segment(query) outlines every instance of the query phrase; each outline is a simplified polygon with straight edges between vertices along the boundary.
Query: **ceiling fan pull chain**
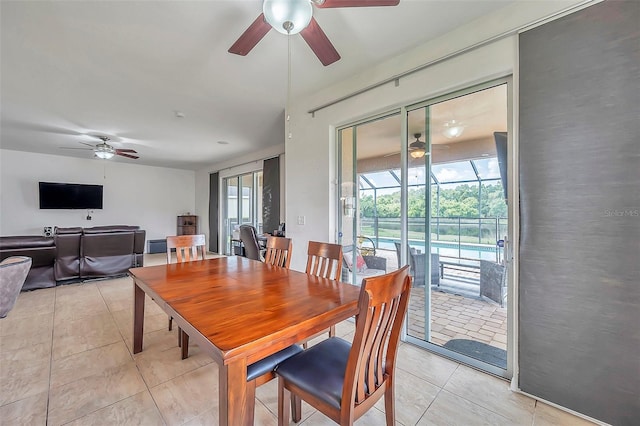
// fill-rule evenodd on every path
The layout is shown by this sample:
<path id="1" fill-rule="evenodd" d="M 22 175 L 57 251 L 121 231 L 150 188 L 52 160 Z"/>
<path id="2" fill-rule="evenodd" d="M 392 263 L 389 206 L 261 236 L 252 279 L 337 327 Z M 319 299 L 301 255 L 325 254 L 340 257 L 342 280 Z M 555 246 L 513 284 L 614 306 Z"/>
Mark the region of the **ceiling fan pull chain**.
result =
<path id="1" fill-rule="evenodd" d="M 287 60 L 288 58 L 287 69 L 287 87 L 286 110 L 286 119 L 287 135 L 288 139 L 292 139 L 291 125 L 290 116 L 290 109 L 291 103 L 290 105 L 291 89 L 291 35 L 289 34 L 287 35 L 288 47 L 288 55 Z"/>

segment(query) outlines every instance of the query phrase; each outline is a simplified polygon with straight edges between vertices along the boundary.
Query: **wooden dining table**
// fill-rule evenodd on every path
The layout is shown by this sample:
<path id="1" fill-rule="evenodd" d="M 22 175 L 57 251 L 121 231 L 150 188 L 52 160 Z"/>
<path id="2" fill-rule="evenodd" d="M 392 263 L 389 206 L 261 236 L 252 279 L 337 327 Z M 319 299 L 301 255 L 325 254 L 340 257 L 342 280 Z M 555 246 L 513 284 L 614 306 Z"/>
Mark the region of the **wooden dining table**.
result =
<path id="1" fill-rule="evenodd" d="M 253 425 L 252 412 L 247 407 L 255 402 L 247 400 L 247 366 L 293 344 L 304 340 L 358 313 L 359 287 L 235 256 L 197 261 L 129 269 L 134 282 L 134 354 L 143 351 L 145 293 L 150 297 L 206 352 L 219 364 L 219 425 Z"/>

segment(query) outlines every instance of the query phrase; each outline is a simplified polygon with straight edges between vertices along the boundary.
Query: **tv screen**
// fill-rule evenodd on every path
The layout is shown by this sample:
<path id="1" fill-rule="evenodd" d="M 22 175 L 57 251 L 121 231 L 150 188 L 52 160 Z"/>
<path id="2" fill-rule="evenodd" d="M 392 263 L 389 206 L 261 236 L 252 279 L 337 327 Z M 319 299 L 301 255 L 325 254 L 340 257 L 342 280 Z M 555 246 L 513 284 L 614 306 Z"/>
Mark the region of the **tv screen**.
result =
<path id="1" fill-rule="evenodd" d="M 39 201 L 40 209 L 103 209 L 103 185 L 97 185 L 75 184 L 65 183 L 39 182 Z"/>

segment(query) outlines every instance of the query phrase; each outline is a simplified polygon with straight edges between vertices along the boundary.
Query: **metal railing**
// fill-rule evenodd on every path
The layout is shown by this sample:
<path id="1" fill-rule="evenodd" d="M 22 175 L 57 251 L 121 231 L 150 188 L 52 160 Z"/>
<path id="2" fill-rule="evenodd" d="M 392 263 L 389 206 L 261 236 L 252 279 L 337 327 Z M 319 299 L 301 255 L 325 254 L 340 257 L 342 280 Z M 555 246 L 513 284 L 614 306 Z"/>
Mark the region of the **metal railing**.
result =
<path id="1" fill-rule="evenodd" d="M 487 251 L 495 254 L 495 260 L 500 262 L 502 254 L 502 248 L 497 245 L 498 241 L 504 238 L 507 232 L 507 218 L 498 217 L 492 218 L 466 217 L 432 217 L 430 223 L 430 230 L 431 242 L 442 248 L 457 250 L 457 256 L 451 256 L 450 250 L 448 251 L 449 257 L 457 257 L 463 259 L 476 259 L 485 258 L 479 252 Z M 401 218 L 363 217 L 360 221 L 360 234 L 371 238 L 375 243 L 376 248 L 382 248 L 393 249 L 393 241 L 400 241 L 401 225 Z M 410 245 L 424 245 L 426 230 L 428 225 L 425 217 L 413 217 L 408 219 L 408 238 Z"/>

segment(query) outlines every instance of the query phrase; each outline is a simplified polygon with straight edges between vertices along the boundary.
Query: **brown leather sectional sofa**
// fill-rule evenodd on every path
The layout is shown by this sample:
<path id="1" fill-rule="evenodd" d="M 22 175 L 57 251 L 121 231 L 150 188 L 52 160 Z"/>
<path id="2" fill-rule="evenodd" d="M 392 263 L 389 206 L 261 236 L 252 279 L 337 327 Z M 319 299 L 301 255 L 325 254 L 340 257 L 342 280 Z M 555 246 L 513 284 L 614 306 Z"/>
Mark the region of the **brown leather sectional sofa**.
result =
<path id="1" fill-rule="evenodd" d="M 56 257 L 56 249 L 53 237 L 31 236 L 13 236 L 11 237 L 0 237 L 0 261 L 11 256 L 24 256 L 32 258 L 32 264 L 24 284 L 21 290 L 30 290 L 40 288 L 52 287 L 56 285 L 53 267 Z"/>
<path id="2" fill-rule="evenodd" d="M 89 228 L 56 228 L 54 237 L 26 236 L 0 237 L 0 260 L 10 256 L 27 256 L 33 259 L 32 266 L 22 290 L 51 287 L 61 284 L 87 279 L 111 277 L 126 274 L 129 268 L 143 266 L 143 256 L 146 233 L 137 226 L 101 226 Z"/>

